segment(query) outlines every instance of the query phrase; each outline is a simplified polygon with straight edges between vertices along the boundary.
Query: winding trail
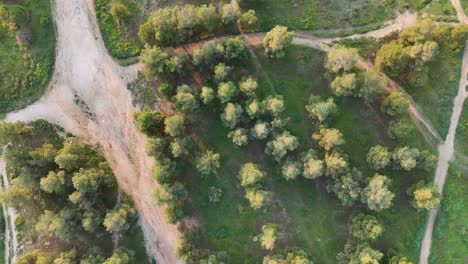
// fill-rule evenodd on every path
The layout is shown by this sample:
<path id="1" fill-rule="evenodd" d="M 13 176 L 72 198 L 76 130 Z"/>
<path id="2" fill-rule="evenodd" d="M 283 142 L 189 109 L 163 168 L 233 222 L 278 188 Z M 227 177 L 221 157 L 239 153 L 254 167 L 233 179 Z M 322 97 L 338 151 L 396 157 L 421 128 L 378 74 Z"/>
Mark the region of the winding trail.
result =
<path id="1" fill-rule="evenodd" d="M 465 47 L 463 59 L 458 92 L 454 100 L 454 104 L 450 121 L 449 131 L 445 140 L 442 145 L 440 145 L 438 149 L 439 153 L 438 161 L 434 179 L 434 183 L 442 194 L 450 161 L 453 159 L 455 138 L 457 128 L 460 116 L 462 112 L 464 101 L 468 95 L 466 91 L 466 87 L 468 84 L 468 39 L 465 43 Z M 432 238 L 434 226 L 438 211 L 437 209 L 434 209 L 429 212 L 429 216 L 427 222 L 421 246 L 419 264 L 427 264 L 432 243 Z M 457 12 L 457 16 L 461 23 L 468 24 L 468 17 L 464 14 L 463 9 L 459 0 L 451 0 L 452 3 Z"/>
<path id="2" fill-rule="evenodd" d="M 86 142 L 93 144 L 99 144 L 115 175 L 120 188 L 131 196 L 139 213 L 139 221 L 143 230 L 148 254 L 156 259 L 157 263 L 178 263 L 173 249 L 179 236 L 176 226 L 167 224 L 163 216 L 162 209 L 154 205 L 151 193 L 155 184 L 150 174 L 153 159 L 147 156 L 144 149 L 146 137 L 139 133 L 131 115 L 137 110 L 132 104 L 131 96 L 127 89 L 127 83 L 136 77 L 136 67 L 122 68 L 109 56 L 101 37 L 94 13 L 92 0 L 52 0 L 52 11 L 57 30 L 57 44 L 55 70 L 48 92 L 37 102 L 22 110 L 7 115 L 4 121 L 31 121 L 41 118 L 61 126 Z"/>

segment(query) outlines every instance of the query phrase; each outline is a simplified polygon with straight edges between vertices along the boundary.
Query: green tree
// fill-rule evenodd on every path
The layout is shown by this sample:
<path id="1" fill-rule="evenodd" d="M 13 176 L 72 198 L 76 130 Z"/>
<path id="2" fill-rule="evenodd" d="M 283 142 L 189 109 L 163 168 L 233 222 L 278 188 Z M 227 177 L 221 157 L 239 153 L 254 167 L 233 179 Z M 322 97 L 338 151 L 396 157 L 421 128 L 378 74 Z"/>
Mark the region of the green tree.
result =
<path id="1" fill-rule="evenodd" d="M 303 165 L 299 162 L 298 162 L 291 160 L 286 160 L 281 167 L 281 170 L 283 178 L 287 180 L 287 181 L 296 179 L 298 175 L 300 175 L 302 171 L 301 165 Z"/>
<path id="2" fill-rule="evenodd" d="M 174 176 L 176 169 L 176 163 L 167 158 L 159 158 L 161 159 L 156 159 L 151 171 L 152 177 L 160 184 L 170 183 Z"/>
<path id="3" fill-rule="evenodd" d="M 259 23 L 255 10 L 250 9 L 250 10 L 247 11 L 241 14 L 239 19 L 241 27 L 244 32 L 254 32 L 259 30 Z"/>
<path id="4" fill-rule="evenodd" d="M 324 173 L 324 162 L 318 158 L 315 152 L 311 149 L 303 155 L 302 159 L 303 165 L 303 176 L 308 179 L 315 179 L 323 175 Z"/>
<path id="5" fill-rule="evenodd" d="M 188 155 L 188 145 L 189 139 L 187 138 L 174 138 L 174 140 L 170 145 L 171 152 L 174 158 L 176 158 Z"/>
<path id="6" fill-rule="evenodd" d="M 132 14 L 126 5 L 125 5 L 121 2 L 114 2 L 112 3 L 111 4 L 110 13 L 117 22 L 118 23 L 123 22 L 121 21 L 126 21 L 131 18 Z"/>
<path id="7" fill-rule="evenodd" d="M 246 104 L 246 111 L 250 118 L 253 119 L 259 116 L 264 113 L 265 109 L 265 105 L 264 102 L 261 102 L 256 99 L 250 99 L 252 100 L 248 100 Z"/>
<path id="8" fill-rule="evenodd" d="M 159 158 L 165 154 L 167 150 L 168 144 L 168 140 L 165 138 L 158 137 L 156 138 L 148 138 L 148 139 L 145 145 L 145 149 L 147 154 L 155 158 Z"/>
<path id="9" fill-rule="evenodd" d="M 94 168 L 90 169 L 85 169 L 81 168 L 80 170 L 73 175 L 72 180 L 73 185 L 75 189 L 82 193 L 93 193 L 97 191 L 102 185 L 110 180 L 107 178 L 112 178 L 112 176 L 107 174 L 107 172 L 102 170 L 98 170 Z"/>
<path id="10" fill-rule="evenodd" d="M 367 215 L 360 213 L 352 218 L 349 224 L 349 233 L 355 238 L 361 241 L 371 241 L 376 239 L 383 233 L 383 228 L 382 224 L 378 221 L 376 217 L 371 215 Z"/>
<path id="11" fill-rule="evenodd" d="M 134 114 L 134 118 L 136 121 L 139 131 L 149 136 L 161 136 L 164 126 L 166 115 L 158 111 L 152 111 L 149 107 L 145 107 L 141 112 L 137 112 Z"/>
<path id="12" fill-rule="evenodd" d="M 280 95 L 276 95 L 274 96 L 270 96 L 265 99 L 265 103 L 266 109 L 271 115 L 276 117 L 277 116 L 282 113 L 285 109 L 284 101 L 282 96 Z"/>
<path id="13" fill-rule="evenodd" d="M 257 121 L 257 122 L 251 129 L 251 136 L 257 139 L 264 139 L 268 137 L 270 130 L 269 124 L 265 122 L 263 122 Z"/>
<path id="14" fill-rule="evenodd" d="M 285 56 L 285 50 L 291 45 L 293 38 L 293 33 L 288 31 L 287 27 L 281 26 L 277 26 L 268 32 L 262 42 L 265 52 L 268 57 L 275 58 L 280 58 Z"/>
<path id="15" fill-rule="evenodd" d="M 185 130 L 185 120 L 184 116 L 179 114 L 174 115 L 166 118 L 164 122 L 165 127 L 164 130 L 165 133 L 173 137 L 177 137 L 182 136 Z"/>
<path id="16" fill-rule="evenodd" d="M 223 54 L 223 46 L 217 44 L 214 40 L 206 42 L 200 49 L 194 51 L 193 56 L 193 62 L 195 66 L 199 67 L 203 70 L 205 70 L 212 69 L 215 65 L 216 62 L 219 56 Z"/>
<path id="17" fill-rule="evenodd" d="M 214 69 L 214 78 L 215 82 L 219 83 L 226 80 L 232 69 L 231 67 L 224 64 L 224 63 L 220 63 L 216 65 Z"/>
<path id="18" fill-rule="evenodd" d="M 285 131 L 280 134 L 275 135 L 274 139 L 268 142 L 265 149 L 265 153 L 272 156 L 275 160 L 275 161 L 279 162 L 284 158 L 288 151 L 292 151 L 296 149 L 299 145 L 298 141 L 296 137 L 291 135 L 288 131 Z"/>
<path id="19" fill-rule="evenodd" d="M 337 44 L 332 46 L 327 54 L 325 65 L 325 68 L 329 71 L 335 74 L 342 72 L 347 72 L 354 69 L 359 59 L 358 51 L 354 48 L 350 48 Z"/>
<path id="20" fill-rule="evenodd" d="M 378 70 L 384 72 L 388 73 L 392 77 L 396 77 L 403 73 L 407 67 L 410 59 L 403 44 L 399 43 L 396 40 L 391 42 L 383 45 L 377 53 L 375 59 L 375 65 Z"/>
<path id="21" fill-rule="evenodd" d="M 238 129 L 232 131 L 228 133 L 228 138 L 232 139 L 232 142 L 236 145 L 240 147 L 244 146 L 248 144 L 248 132 L 246 129 L 242 128 L 238 128 Z"/>
<path id="22" fill-rule="evenodd" d="M 182 111 L 191 112 L 198 108 L 199 104 L 198 105 L 197 94 L 197 90 L 195 87 L 186 85 L 182 85 L 177 88 L 177 92 L 174 98 L 174 100 L 176 108 Z"/>
<path id="23" fill-rule="evenodd" d="M 327 153 L 325 155 L 325 159 L 324 159 L 326 167 L 326 171 L 327 175 L 336 176 L 345 172 L 348 168 L 349 163 L 348 162 L 345 157 L 341 153 L 336 151 L 331 151 L 333 152 Z"/>
<path id="24" fill-rule="evenodd" d="M 123 247 L 118 247 L 120 248 L 115 249 L 111 257 L 107 258 L 103 263 L 104 264 L 128 264 L 135 263 L 135 254 L 133 251 Z"/>
<path id="25" fill-rule="evenodd" d="M 14 144 L 20 144 L 34 135 L 35 131 L 34 127 L 25 124 L 18 121 L 13 123 L 0 122 L 0 145 L 4 145 L 10 142 Z"/>
<path id="26" fill-rule="evenodd" d="M 386 176 L 375 174 L 368 184 L 366 188 L 364 188 L 362 195 L 362 201 L 368 205 L 369 209 L 376 211 L 381 211 L 382 209 L 386 209 L 392 206 L 392 201 L 395 195 L 391 192 L 388 188 L 390 181 Z"/>
<path id="27" fill-rule="evenodd" d="M 429 210 L 437 208 L 440 204 L 441 198 L 441 194 L 435 185 L 431 182 L 426 184 L 424 181 L 421 181 L 416 184 L 410 188 L 409 188 L 407 192 L 412 199 L 411 204 L 417 209 L 424 209 Z"/>
<path id="28" fill-rule="evenodd" d="M 103 224 L 107 231 L 113 233 L 120 233 L 126 230 L 130 227 L 130 219 L 136 216 L 136 210 L 128 204 L 124 203 L 119 206 L 119 207 L 114 209 L 110 211 L 106 214 L 104 219 Z"/>
<path id="29" fill-rule="evenodd" d="M 160 77 L 165 78 L 168 70 L 167 65 L 167 60 L 169 59 L 169 55 L 157 46 L 153 46 L 145 45 L 145 47 L 142 51 L 139 57 L 140 62 L 143 64 L 143 68 L 141 71 L 146 78 L 150 79 L 154 77 Z"/>
<path id="30" fill-rule="evenodd" d="M 225 38 L 222 44 L 224 49 L 224 56 L 225 60 L 233 62 L 241 62 L 245 60 L 248 56 L 247 54 L 247 50 L 244 42 L 241 38 L 237 37 L 228 37 L 226 38 Z"/>
<path id="31" fill-rule="evenodd" d="M 242 117 L 243 111 L 242 107 L 240 105 L 231 103 L 227 103 L 224 110 L 225 111 L 221 114 L 221 118 L 225 126 L 226 126 L 232 129 L 233 128 L 239 123 Z"/>
<path id="32" fill-rule="evenodd" d="M 420 156 L 420 153 L 418 149 L 406 146 L 404 147 L 400 147 L 395 149 L 393 154 L 392 156 L 394 161 L 403 169 L 407 171 L 411 170 L 417 166 L 418 157 Z"/>
<path id="33" fill-rule="evenodd" d="M 248 200 L 251 207 L 255 210 L 259 209 L 265 206 L 265 204 L 269 202 L 270 201 L 272 197 L 272 193 L 270 192 L 254 188 L 250 188 L 246 190 L 246 194 L 245 196 L 247 200 Z"/>
<path id="34" fill-rule="evenodd" d="M 44 143 L 41 147 L 37 148 L 32 151 L 29 152 L 29 154 L 32 159 L 30 162 L 31 165 L 40 167 L 49 166 L 53 164 L 58 151 L 53 145 L 49 143 Z"/>
<path id="35" fill-rule="evenodd" d="M 230 82 L 223 82 L 219 84 L 218 89 L 218 96 L 221 102 L 222 103 L 226 103 L 230 101 L 232 101 L 231 100 L 237 91 L 237 88 L 233 82 L 229 81 Z"/>
<path id="36" fill-rule="evenodd" d="M 208 104 L 212 102 L 215 97 L 215 93 L 213 89 L 209 87 L 204 86 L 203 88 L 202 86 L 201 95 L 200 93 L 203 102 L 204 104 Z"/>
<path id="37" fill-rule="evenodd" d="M 65 184 L 69 182 L 67 181 L 67 177 L 66 172 L 62 170 L 58 172 L 50 171 L 46 177 L 41 178 L 40 183 L 40 187 L 44 192 L 52 194 L 53 193 L 57 194 L 61 194 L 64 193 L 68 186 Z"/>
<path id="38" fill-rule="evenodd" d="M 305 107 L 308 112 L 310 117 L 317 120 L 321 123 L 338 112 L 338 108 L 334 101 L 334 99 L 330 97 L 325 101 L 320 98 L 320 96 L 311 95 L 309 99 L 309 104 L 305 106 Z"/>
<path id="39" fill-rule="evenodd" d="M 371 147 L 368 153 L 366 158 L 367 162 L 372 168 L 377 170 L 382 169 L 386 167 L 390 164 L 391 160 L 391 154 L 387 148 L 383 146 L 377 145 L 372 147 Z"/>
<path id="40" fill-rule="evenodd" d="M 414 263 L 408 260 L 407 257 L 399 256 L 392 256 L 389 260 L 389 264 L 414 264 Z"/>
<path id="41" fill-rule="evenodd" d="M 389 137 L 397 140 L 400 141 L 408 140 L 412 132 L 414 131 L 414 127 L 412 122 L 407 118 L 400 118 L 396 120 L 391 120 L 388 127 L 387 133 Z"/>
<path id="42" fill-rule="evenodd" d="M 407 113 L 409 108 L 410 102 L 405 93 L 401 91 L 395 90 L 390 93 L 383 101 L 381 107 L 382 112 L 386 113 L 391 116 L 400 116 Z"/>
<path id="43" fill-rule="evenodd" d="M 239 89 L 245 94 L 250 97 L 254 97 L 258 85 L 256 79 L 250 76 L 246 78 L 244 78 L 242 79 L 239 84 Z"/>
<path id="44" fill-rule="evenodd" d="M 358 80 L 355 73 L 349 73 L 347 74 L 339 75 L 331 82 L 330 87 L 333 93 L 337 96 L 344 96 L 349 95 L 353 93 L 357 87 L 358 83 Z"/>
<path id="45" fill-rule="evenodd" d="M 221 14 L 223 23 L 228 24 L 236 21 L 240 15 L 240 11 L 238 6 L 236 3 L 236 5 L 229 3 L 228 4 L 224 4 L 221 9 Z"/>
<path id="46" fill-rule="evenodd" d="M 318 133 L 312 134 L 312 138 L 318 142 L 319 146 L 321 146 L 324 150 L 329 151 L 333 148 L 341 145 L 344 144 L 344 141 L 342 133 L 337 129 L 335 128 L 327 128 L 321 127 Z"/>
<path id="47" fill-rule="evenodd" d="M 198 7 L 196 15 L 197 15 L 197 19 L 199 20 L 205 31 L 209 32 L 213 32 L 218 26 L 220 22 L 221 18 L 216 9 L 216 7 L 211 4 L 209 5 L 202 5 Z"/>
<path id="48" fill-rule="evenodd" d="M 367 102 L 369 102 L 373 100 L 375 96 L 383 92 L 386 88 L 388 84 L 387 80 L 380 76 L 378 72 L 372 69 L 369 69 L 358 74 L 359 84 L 359 90 L 357 95 L 362 98 Z"/>
<path id="49" fill-rule="evenodd" d="M 279 235 L 278 232 L 278 226 L 274 224 L 267 224 L 262 226 L 262 232 L 259 236 L 259 239 L 261 246 L 267 250 L 272 250 L 274 247 L 275 243 L 277 240 Z"/>
<path id="50" fill-rule="evenodd" d="M 196 167 L 197 171 L 203 175 L 206 175 L 215 174 L 220 167 L 221 166 L 220 159 L 220 155 L 217 153 L 212 153 L 214 152 L 208 150 L 198 157 L 196 161 Z"/>
<path id="51" fill-rule="evenodd" d="M 344 175 L 332 178 L 332 182 L 327 185 L 327 192 L 333 192 L 341 202 L 344 206 L 353 206 L 358 199 L 361 195 L 363 189 L 362 185 L 363 177 L 362 172 L 357 169 L 353 168 L 352 170 Z"/>
<path id="52" fill-rule="evenodd" d="M 381 263 L 381 259 L 383 258 L 383 253 L 374 249 L 367 243 L 359 243 L 351 241 L 348 241 L 345 245 L 343 252 L 338 253 L 337 257 L 338 263 L 343 264 L 348 264 L 352 263 L 361 264 L 377 264 Z"/>
<path id="53" fill-rule="evenodd" d="M 255 164 L 250 162 L 242 165 L 240 170 L 239 173 L 239 177 L 241 180 L 241 186 L 246 187 L 252 186 L 256 184 L 261 182 L 265 177 L 266 175 L 265 173 L 258 164 Z"/>

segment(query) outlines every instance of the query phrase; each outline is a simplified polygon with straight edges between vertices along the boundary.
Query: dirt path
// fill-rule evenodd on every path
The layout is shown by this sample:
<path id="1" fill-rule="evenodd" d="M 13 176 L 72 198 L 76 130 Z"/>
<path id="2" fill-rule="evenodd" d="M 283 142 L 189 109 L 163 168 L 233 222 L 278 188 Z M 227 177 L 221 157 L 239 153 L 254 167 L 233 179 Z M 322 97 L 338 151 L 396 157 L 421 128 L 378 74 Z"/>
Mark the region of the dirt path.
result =
<path id="1" fill-rule="evenodd" d="M 15 222 L 17 215 L 16 211 L 13 208 L 2 205 L 3 214 L 5 223 L 4 242 L 4 260 L 6 264 L 14 263 L 17 257 L 19 246 L 17 238 L 17 232 Z M 2 157 L 5 147 L 4 147 L 0 154 L 0 173 L 2 178 L 3 184 L 0 188 L 2 190 L 9 188 L 9 183 L 8 178 L 6 172 L 6 167 Z"/>
<path id="2" fill-rule="evenodd" d="M 155 257 L 158 263 L 178 263 L 173 250 L 179 235 L 175 225 L 166 224 L 161 209 L 154 205 L 151 193 L 154 183 L 150 175 L 150 170 L 153 160 L 146 155 L 144 149 L 145 137 L 137 131 L 132 115 L 137 110 L 132 106 L 131 97 L 126 87 L 127 83 L 136 76 L 136 67 L 130 67 L 125 69 L 116 64 L 108 54 L 101 37 L 95 18 L 92 0 L 53 0 L 53 15 L 57 28 L 57 46 L 55 72 L 48 93 L 36 103 L 18 112 L 7 114 L 5 121 L 31 121 L 41 118 L 57 124 L 87 142 L 100 145 L 116 176 L 119 186 L 134 199 L 145 238 L 146 246 L 149 254 Z"/>
<path id="3" fill-rule="evenodd" d="M 451 0 L 451 2 L 457 13 L 457 17 L 460 22 L 463 23 L 468 24 L 468 17 L 464 14 L 464 10 L 460 0 Z M 463 0 L 465 1 L 467 0 Z"/>
<path id="4" fill-rule="evenodd" d="M 464 101 L 467 96 L 466 87 L 468 84 L 467 75 L 468 77 L 468 40 L 465 45 L 464 55 L 462 65 L 461 77 L 459 85 L 458 93 L 455 99 L 450 122 L 449 132 L 443 144 L 439 146 L 439 156 L 435 175 L 434 179 L 434 183 L 442 194 L 450 161 L 452 160 L 454 153 L 454 146 L 456 131 L 463 106 Z M 437 210 L 430 210 L 429 216 L 426 227 L 421 247 L 420 256 L 420 264 L 427 264 L 431 246 L 433 229 L 437 214 Z"/>

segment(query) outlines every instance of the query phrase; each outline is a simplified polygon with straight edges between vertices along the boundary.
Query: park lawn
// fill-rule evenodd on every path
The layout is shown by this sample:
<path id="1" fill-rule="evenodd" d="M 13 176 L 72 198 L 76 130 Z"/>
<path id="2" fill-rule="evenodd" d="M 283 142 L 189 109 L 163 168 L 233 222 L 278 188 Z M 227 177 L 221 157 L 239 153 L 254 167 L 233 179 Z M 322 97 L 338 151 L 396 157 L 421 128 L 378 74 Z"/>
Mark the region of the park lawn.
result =
<path id="1" fill-rule="evenodd" d="M 255 9 L 260 22 L 261 29 L 265 31 L 270 29 L 277 25 L 283 25 L 293 29 L 313 30 L 320 29 L 343 28 L 349 26 L 362 26 L 385 21 L 393 18 L 393 4 L 386 4 L 385 1 L 374 1 L 358 0 L 354 1 L 338 0 L 289 0 L 285 1 L 277 0 L 242 0 L 240 3 L 242 10 Z"/>
<path id="2" fill-rule="evenodd" d="M 467 188 L 468 182 L 468 173 L 457 170 L 454 166 L 450 166 L 448 175 L 444 190 L 444 195 L 435 225 L 431 250 L 430 263 L 466 263 L 468 260 L 468 251 L 467 242 L 468 236 L 466 231 L 468 228 L 468 211 L 466 208 L 466 202 L 468 199 L 468 192 Z"/>
<path id="3" fill-rule="evenodd" d="M 20 49 L 15 37 L 15 31 L 8 27 L 6 23 L 0 26 L 0 76 L 2 76 L 0 83 L 0 114 L 22 108 L 39 99 L 47 87 L 53 71 L 55 50 L 55 32 L 52 19 L 50 1 L 44 0 L 26 0 L 21 2 L 25 14 L 24 20 L 19 23 L 19 27 L 23 29 L 29 29 L 31 38 L 25 50 Z M 8 9 L 13 5 L 0 3 L 0 7 Z"/>
<path id="4" fill-rule="evenodd" d="M 278 242 L 277 250 L 292 246 L 300 246 L 310 251 L 316 263 L 336 263 L 335 255 L 342 250 L 347 237 L 347 223 L 350 215 L 365 209 L 361 205 L 351 208 L 341 206 L 333 194 L 328 194 L 325 189 L 325 178 L 314 181 L 301 178 L 291 182 L 287 182 L 281 178 L 278 165 L 262 152 L 266 142 L 252 142 L 246 147 L 240 149 L 234 146 L 226 136 L 229 130 L 223 127 L 219 118 L 219 111 L 203 108 L 192 117 L 192 129 L 202 140 L 207 147 L 221 154 L 222 166 L 216 177 L 200 177 L 191 166 L 187 165 L 183 173 L 191 197 L 186 207 L 187 215 L 193 215 L 201 221 L 203 243 L 206 247 L 226 251 L 239 263 L 258 263 L 266 252 L 261 249 L 258 242 L 253 241 L 264 223 L 278 223 L 284 236 Z M 257 52 L 265 74 L 258 70 L 260 98 L 272 94 L 274 90 L 285 98 L 287 116 L 292 117 L 287 128 L 299 138 L 300 146 L 296 152 L 308 149 L 311 145 L 311 134 L 314 128 L 304 108 L 311 92 L 326 97 L 331 95 L 322 71 L 324 53 L 308 48 L 290 47 L 286 58 L 275 60 L 266 59 L 261 52 Z M 378 242 L 379 248 L 384 252 L 391 247 L 416 262 L 426 214 L 417 212 L 409 206 L 406 189 L 420 179 L 432 177 L 432 173 L 427 173 L 415 170 L 410 173 L 397 172 L 388 170 L 383 173 L 393 179 L 392 189 L 396 194 L 395 207 L 377 214 L 388 230 Z M 386 136 L 384 124 L 389 121 L 373 112 L 358 99 L 339 99 L 340 114 L 331 125 L 341 130 L 347 142 L 343 150 L 348 154 L 352 164 L 362 170 L 366 176 L 372 176 L 375 172 L 370 170 L 365 162 L 365 155 L 370 147 L 377 144 L 386 145 L 393 148 L 396 144 Z M 264 210 L 252 211 L 244 197 L 244 190 L 240 187 L 237 175 L 241 164 L 252 161 L 261 164 L 268 175 L 264 189 L 274 192 L 273 202 Z M 222 202 L 215 204 L 208 203 L 208 188 L 211 186 L 221 187 L 224 191 Z M 424 149 L 425 144 L 420 137 L 415 137 L 418 146 Z M 249 72 L 253 73 L 257 70 L 254 65 L 249 65 Z"/>
<path id="5" fill-rule="evenodd" d="M 437 60 L 432 63 L 429 67 L 429 78 L 428 83 L 424 87 L 406 88 L 406 90 L 420 107 L 433 126 L 441 136 L 445 139 L 450 125 L 450 118 L 452 113 L 453 101 L 458 91 L 460 74 L 461 70 L 462 54 L 460 53 L 454 54 L 447 46 L 442 46 Z"/>

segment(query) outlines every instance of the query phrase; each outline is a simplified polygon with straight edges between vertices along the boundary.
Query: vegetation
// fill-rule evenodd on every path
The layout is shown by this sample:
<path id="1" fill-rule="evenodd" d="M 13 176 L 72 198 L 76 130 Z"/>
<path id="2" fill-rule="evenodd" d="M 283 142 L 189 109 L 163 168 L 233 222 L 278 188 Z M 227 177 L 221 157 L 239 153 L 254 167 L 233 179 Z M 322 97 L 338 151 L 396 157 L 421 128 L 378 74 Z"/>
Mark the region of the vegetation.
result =
<path id="1" fill-rule="evenodd" d="M 112 245 L 111 234 L 124 234 L 132 228 L 134 233 L 123 239 L 124 244 L 142 233 L 135 227 L 136 213 L 131 198 L 125 195 L 118 202 L 116 198 L 116 182 L 109 166 L 98 150 L 90 145 L 79 143 L 73 138 L 63 139 L 59 137 L 52 125 L 41 120 L 31 124 L 18 123 L 0 123 L 0 135 L 10 143 L 4 154 L 10 186 L 0 196 L 2 203 L 15 209 L 22 217 L 22 222 L 18 227 L 23 235 L 19 237 L 27 249 L 19 257 L 16 263 L 27 263 L 40 261 L 46 259 L 50 263 L 59 263 L 65 261 L 82 261 L 93 259 L 107 263 L 131 263 L 138 259 L 144 263 L 148 261 L 145 250 L 141 251 L 142 243 L 133 241 L 129 248 L 117 248 L 113 252 L 107 249 Z M 75 239 L 78 235 L 81 239 L 79 241 Z M 44 243 L 49 247 L 43 248 Z M 133 249 L 137 249 L 137 255 Z"/>
<path id="2" fill-rule="evenodd" d="M 0 113 L 4 113 L 24 107 L 38 99 L 46 89 L 53 70 L 55 46 L 55 33 L 51 13 L 50 1 L 43 1 L 24 0 L 17 3 L 9 2 L 0 2 L 0 74 L 2 77 L 0 81 Z"/>

